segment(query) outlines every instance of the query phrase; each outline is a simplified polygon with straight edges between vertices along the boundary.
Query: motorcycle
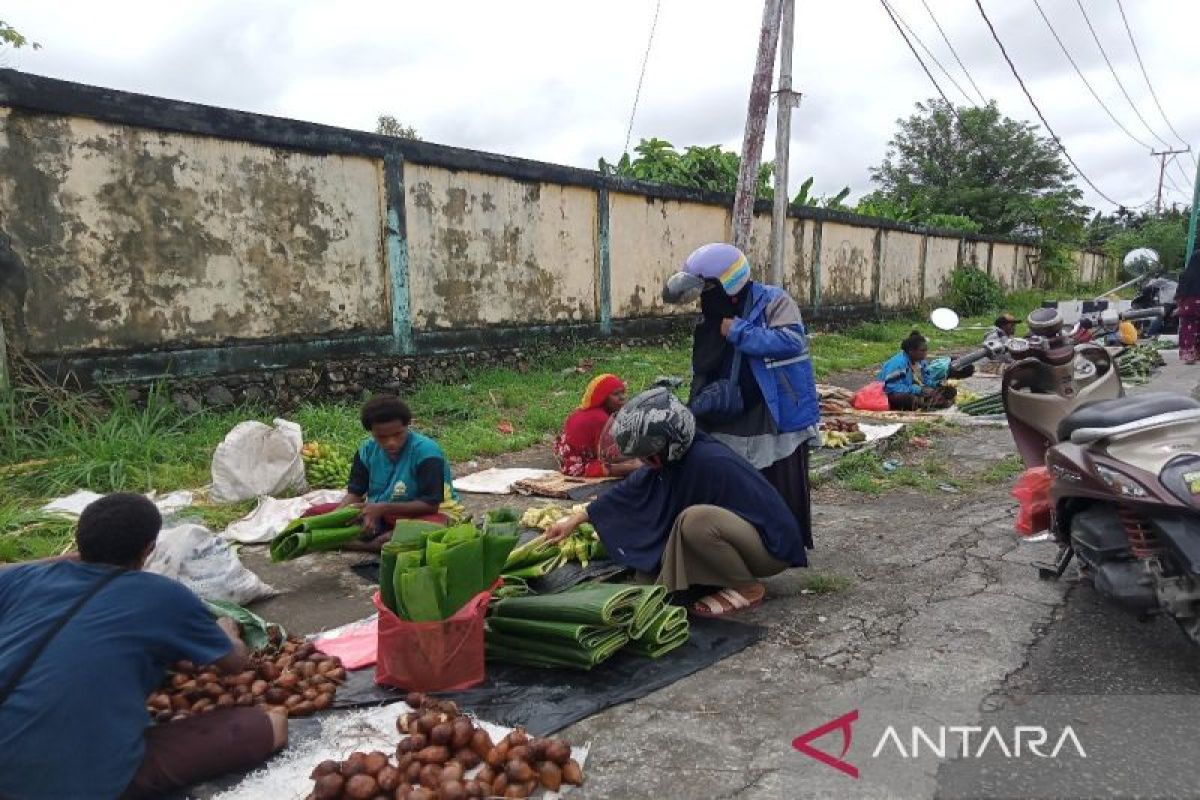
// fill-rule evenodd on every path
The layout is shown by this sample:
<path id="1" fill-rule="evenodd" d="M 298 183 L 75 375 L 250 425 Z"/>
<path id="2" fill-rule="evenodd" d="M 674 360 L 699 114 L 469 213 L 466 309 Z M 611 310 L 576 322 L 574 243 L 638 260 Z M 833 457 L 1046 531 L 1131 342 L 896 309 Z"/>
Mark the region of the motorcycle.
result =
<path id="1" fill-rule="evenodd" d="M 1043 307 L 1028 315 L 1029 336 L 993 342 L 956 360 L 957 367 L 1008 354 L 1013 360 L 1000 379 L 1003 405 L 1018 452 L 1028 468 L 1046 466 L 1050 480 L 1051 531 L 1060 548 L 1053 564 L 1037 564 L 1042 579 L 1060 578 L 1076 555 L 1081 569 L 1102 596 L 1141 616 L 1164 614 L 1173 619 L 1192 642 L 1200 643 L 1200 402 L 1179 394 L 1153 392 L 1126 397 L 1113 356 L 1101 345 L 1073 341 L 1077 330 L 1065 331 L 1059 311 Z M 1124 312 L 1106 310 L 1100 314 L 1099 327 L 1110 332 L 1122 321 L 1162 317 L 1161 307 Z M 940 308 L 932 321 L 938 328 L 952 321 Z"/>

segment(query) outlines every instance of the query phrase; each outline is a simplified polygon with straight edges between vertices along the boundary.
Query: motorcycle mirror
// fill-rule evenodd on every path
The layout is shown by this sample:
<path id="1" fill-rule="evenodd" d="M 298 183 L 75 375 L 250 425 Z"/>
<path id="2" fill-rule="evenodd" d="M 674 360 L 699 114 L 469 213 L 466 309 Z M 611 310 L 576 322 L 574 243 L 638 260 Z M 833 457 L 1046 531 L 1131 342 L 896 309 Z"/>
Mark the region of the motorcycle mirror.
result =
<path id="1" fill-rule="evenodd" d="M 959 315 L 952 309 L 945 307 L 940 307 L 932 311 L 930 315 L 930 322 L 937 328 L 944 331 L 950 331 L 955 329 L 959 326 L 960 320 Z"/>
<path id="2" fill-rule="evenodd" d="M 1132 276 L 1141 276 L 1155 274 L 1161 265 L 1161 260 L 1159 254 L 1151 248 L 1137 248 L 1128 252 L 1123 259 L 1123 266 L 1126 272 Z"/>

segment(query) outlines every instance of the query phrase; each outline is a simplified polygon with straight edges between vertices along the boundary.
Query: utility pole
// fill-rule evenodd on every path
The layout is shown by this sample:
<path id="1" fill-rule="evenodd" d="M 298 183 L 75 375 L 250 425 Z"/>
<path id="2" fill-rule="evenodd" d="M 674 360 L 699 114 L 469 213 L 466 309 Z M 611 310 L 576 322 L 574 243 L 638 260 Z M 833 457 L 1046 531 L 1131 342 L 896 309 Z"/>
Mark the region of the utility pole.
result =
<path id="1" fill-rule="evenodd" d="M 1152 151 L 1150 155 L 1159 157 L 1160 161 L 1160 172 L 1156 197 L 1156 214 L 1161 213 L 1161 208 L 1162 190 L 1165 173 L 1165 168 L 1168 158 L 1178 154 L 1190 152 L 1190 148 L 1178 150 Z"/>
<path id="2" fill-rule="evenodd" d="M 768 111 L 780 23 L 780 0 L 765 0 L 756 65 L 751 85 L 738 180 L 733 209 L 733 244 L 744 251 L 748 248 L 753 221 L 757 172 L 760 165 Z"/>
<path id="3" fill-rule="evenodd" d="M 778 89 L 776 93 L 777 113 L 776 151 L 774 170 L 774 200 L 772 222 L 771 276 L 773 285 L 783 286 L 786 248 L 787 212 L 789 204 L 788 177 L 791 130 L 791 110 L 798 104 L 800 95 L 792 91 L 792 66 L 794 23 L 794 0 L 782 0 L 780 39 L 780 65 Z"/>

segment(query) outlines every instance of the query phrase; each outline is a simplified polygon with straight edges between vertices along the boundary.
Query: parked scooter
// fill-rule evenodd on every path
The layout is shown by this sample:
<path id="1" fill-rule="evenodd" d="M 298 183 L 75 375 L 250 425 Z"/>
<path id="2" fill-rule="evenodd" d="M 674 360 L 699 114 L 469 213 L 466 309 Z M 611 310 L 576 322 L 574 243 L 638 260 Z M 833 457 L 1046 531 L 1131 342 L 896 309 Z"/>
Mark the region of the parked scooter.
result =
<path id="1" fill-rule="evenodd" d="M 1173 393 L 1149 393 L 1126 397 L 1111 353 L 1097 344 L 1075 344 L 1055 308 L 1036 309 L 1028 318 L 1030 335 L 982 348 L 955 361 L 959 366 L 1008 353 L 1016 362 L 1002 374 L 1002 400 L 1014 440 L 1026 467 L 1046 466 L 1051 480 L 1051 529 L 1060 547 L 1055 563 L 1038 565 L 1042 578 L 1058 579 L 1078 554 L 1081 570 L 1103 596 L 1142 616 L 1162 613 L 1172 617 L 1191 640 L 1200 644 L 1200 402 Z M 1105 311 L 1099 323 L 1104 330 L 1114 330 L 1120 321 L 1161 317 L 1161 308 L 1125 312 Z M 941 328 L 950 318 L 940 312 L 933 322 Z"/>

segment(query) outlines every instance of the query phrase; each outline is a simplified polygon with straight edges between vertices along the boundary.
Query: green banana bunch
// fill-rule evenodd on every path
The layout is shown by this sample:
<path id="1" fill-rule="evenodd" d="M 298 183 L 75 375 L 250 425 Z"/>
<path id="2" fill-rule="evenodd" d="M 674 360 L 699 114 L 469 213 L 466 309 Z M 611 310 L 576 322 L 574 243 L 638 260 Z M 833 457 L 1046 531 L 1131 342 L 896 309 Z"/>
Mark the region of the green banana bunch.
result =
<path id="1" fill-rule="evenodd" d="M 313 488 L 343 488 L 348 480 L 350 469 L 350 460 L 336 452 L 331 446 L 316 442 L 309 442 L 302 447 L 302 457 L 305 463 L 307 483 Z"/>

